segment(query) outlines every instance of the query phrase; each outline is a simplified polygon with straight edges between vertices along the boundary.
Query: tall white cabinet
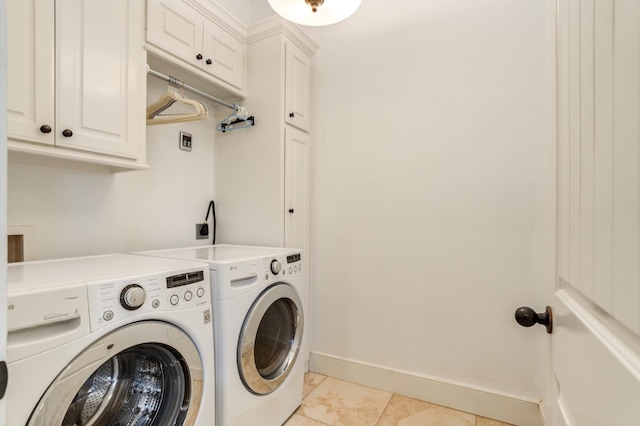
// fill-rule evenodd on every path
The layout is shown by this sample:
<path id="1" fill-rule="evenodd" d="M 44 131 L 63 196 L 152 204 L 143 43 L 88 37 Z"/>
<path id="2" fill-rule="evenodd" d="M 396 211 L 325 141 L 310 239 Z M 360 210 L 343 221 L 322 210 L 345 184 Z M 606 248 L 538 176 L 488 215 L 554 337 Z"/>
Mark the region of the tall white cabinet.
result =
<path id="1" fill-rule="evenodd" d="M 216 143 L 216 193 L 220 242 L 229 243 L 296 247 L 309 251 L 309 207 L 310 91 L 311 59 L 317 48 L 316 44 L 297 27 L 278 17 L 274 17 L 249 28 L 247 52 L 247 98 L 245 105 L 250 113 L 256 117 L 256 127 L 219 134 Z"/>
<path id="2" fill-rule="evenodd" d="M 144 51 L 144 0 L 102 2 L 97 0 L 52 2 L 36 0 L 8 0 L 8 142 L 9 150 L 99 163 L 126 168 L 145 168 L 145 125 L 144 118 L 146 86 L 146 55 Z"/>

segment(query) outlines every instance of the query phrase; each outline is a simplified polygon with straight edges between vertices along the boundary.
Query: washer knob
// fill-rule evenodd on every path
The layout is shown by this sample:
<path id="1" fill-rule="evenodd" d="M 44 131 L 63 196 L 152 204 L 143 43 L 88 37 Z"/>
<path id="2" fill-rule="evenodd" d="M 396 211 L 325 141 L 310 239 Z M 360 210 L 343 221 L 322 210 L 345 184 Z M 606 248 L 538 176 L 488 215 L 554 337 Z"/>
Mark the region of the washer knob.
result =
<path id="1" fill-rule="evenodd" d="M 142 306 L 146 298 L 146 292 L 140 285 L 136 284 L 130 284 L 123 289 L 120 296 L 120 300 L 121 304 L 125 309 L 130 310 L 135 310 Z"/>
<path id="2" fill-rule="evenodd" d="M 270 267 L 271 271 L 274 275 L 278 275 L 281 271 L 282 270 L 282 266 L 280 262 L 279 261 L 274 259 L 274 260 L 271 261 L 271 263 Z"/>

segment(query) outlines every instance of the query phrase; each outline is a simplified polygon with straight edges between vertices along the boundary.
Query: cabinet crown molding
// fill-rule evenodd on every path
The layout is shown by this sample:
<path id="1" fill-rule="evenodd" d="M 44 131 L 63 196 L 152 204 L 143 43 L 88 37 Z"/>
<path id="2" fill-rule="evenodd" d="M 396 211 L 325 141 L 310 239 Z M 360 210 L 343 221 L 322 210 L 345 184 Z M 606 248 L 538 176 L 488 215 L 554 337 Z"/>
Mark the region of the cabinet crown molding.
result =
<path id="1" fill-rule="evenodd" d="M 272 36 L 279 34 L 285 35 L 291 40 L 310 57 L 314 55 L 318 48 L 318 46 L 299 26 L 288 21 L 275 14 L 274 16 L 267 18 L 248 27 L 247 44 L 251 44 Z"/>

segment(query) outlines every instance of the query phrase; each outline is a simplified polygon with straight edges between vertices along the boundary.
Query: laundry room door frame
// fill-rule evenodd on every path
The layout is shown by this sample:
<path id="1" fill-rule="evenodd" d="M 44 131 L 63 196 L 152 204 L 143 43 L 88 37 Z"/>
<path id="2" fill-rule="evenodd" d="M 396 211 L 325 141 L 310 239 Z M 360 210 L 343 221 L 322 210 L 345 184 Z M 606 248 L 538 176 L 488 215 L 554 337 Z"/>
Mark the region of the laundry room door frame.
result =
<path id="1" fill-rule="evenodd" d="M 0 158 L 0 238 L 2 239 L 0 243 L 0 255 L 2 258 L 0 262 L 0 362 L 6 362 L 6 349 L 7 329 L 6 318 L 7 296 L 7 287 L 6 283 L 7 271 L 7 176 L 8 172 L 7 161 L 7 49 L 6 0 L 0 0 L 0 112 Z M 0 424 L 5 424 L 6 420 L 6 400 L 4 397 L 0 402 Z"/>

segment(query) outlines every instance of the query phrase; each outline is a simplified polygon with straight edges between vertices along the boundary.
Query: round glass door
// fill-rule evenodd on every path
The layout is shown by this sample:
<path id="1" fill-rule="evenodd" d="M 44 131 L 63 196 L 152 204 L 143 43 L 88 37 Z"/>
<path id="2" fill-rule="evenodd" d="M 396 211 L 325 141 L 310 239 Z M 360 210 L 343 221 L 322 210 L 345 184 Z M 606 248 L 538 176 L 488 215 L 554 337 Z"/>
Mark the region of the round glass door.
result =
<path id="1" fill-rule="evenodd" d="M 268 288 L 257 298 L 246 317 L 240 335 L 238 351 L 238 364 L 241 378 L 245 386 L 253 393 L 262 395 L 270 393 L 277 389 L 290 373 L 294 365 L 300 349 L 303 327 L 303 319 L 302 304 L 298 295 L 294 288 L 289 285 L 280 283 Z"/>
<path id="2" fill-rule="evenodd" d="M 160 322 L 142 322 L 118 329 L 96 342 L 77 357 L 55 380 L 44 395 L 29 420 L 29 425 L 92 426 L 104 425 L 119 426 L 144 426 L 181 425 L 196 414 L 191 406 L 199 407 L 202 394 L 195 389 L 202 389 L 196 383 L 201 380 L 202 365 L 196 347 L 186 334 L 176 327 Z"/>

